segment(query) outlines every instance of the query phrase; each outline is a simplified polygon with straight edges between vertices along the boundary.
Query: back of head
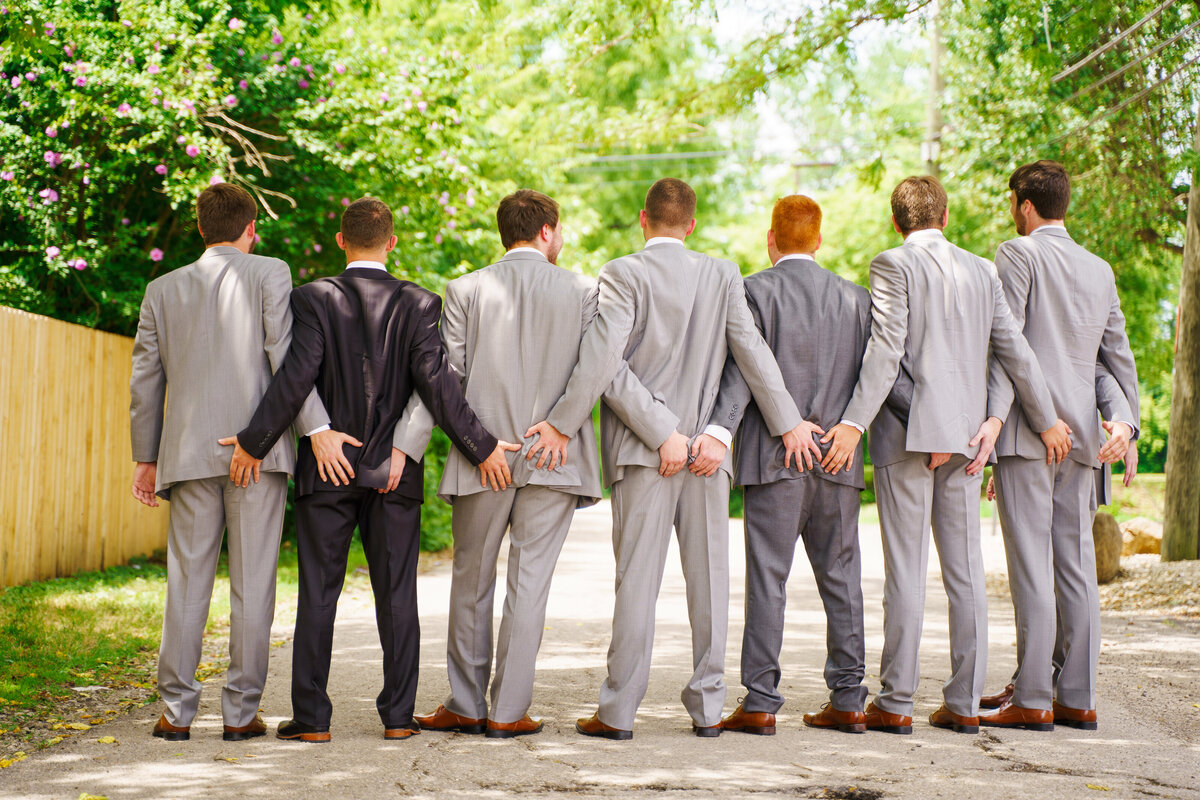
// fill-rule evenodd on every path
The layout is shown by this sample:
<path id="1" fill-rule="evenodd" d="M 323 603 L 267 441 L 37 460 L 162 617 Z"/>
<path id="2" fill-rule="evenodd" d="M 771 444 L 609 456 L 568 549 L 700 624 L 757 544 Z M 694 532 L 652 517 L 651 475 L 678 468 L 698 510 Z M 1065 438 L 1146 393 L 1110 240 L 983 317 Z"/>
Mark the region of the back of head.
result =
<path id="1" fill-rule="evenodd" d="M 217 183 L 204 190 L 197 199 L 197 217 L 203 240 L 206 245 L 227 242 L 234 242 L 241 238 L 248 225 L 256 219 L 257 207 L 253 198 L 244 188 L 228 183 Z"/>
<path id="2" fill-rule="evenodd" d="M 1069 205 L 1070 193 L 1070 178 L 1062 164 L 1048 160 L 1040 160 L 1020 167 L 1010 176 L 1009 187 L 1015 194 L 1017 205 L 1021 205 L 1026 200 L 1030 200 L 1039 216 L 1047 220 L 1064 220 Z"/>
<path id="3" fill-rule="evenodd" d="M 801 195 L 790 195 L 782 198 L 776 202 L 772 212 L 771 225 L 777 248 L 781 254 L 797 253 L 814 253 L 819 246 L 822 215 L 819 205 L 811 198 Z"/>
<path id="4" fill-rule="evenodd" d="M 696 195 L 693 189 L 684 181 L 674 178 L 664 178 L 655 182 L 647 193 L 644 207 L 648 223 L 654 230 L 679 231 L 686 230 L 695 216 L 696 206 Z"/>
<path id="5" fill-rule="evenodd" d="M 937 178 L 930 176 L 910 176 L 901 181 L 895 188 L 891 196 L 891 209 L 894 220 L 901 233 L 905 235 L 917 230 L 933 228 L 942 229 L 948 206 L 948 198 L 945 190 Z"/>
<path id="6" fill-rule="evenodd" d="M 508 249 L 518 242 L 532 242 L 537 238 L 544 226 L 549 225 L 552 229 L 557 228 L 559 220 L 559 207 L 556 201 L 544 194 L 530 189 L 521 189 L 503 199 L 499 204 L 496 215 L 498 228 L 503 246 Z"/>
<path id="7" fill-rule="evenodd" d="M 383 248 L 387 245 L 394 233 L 394 221 L 391 209 L 379 199 L 371 197 L 363 197 L 351 203 L 344 211 L 341 220 L 341 232 L 347 249 L 364 250 L 375 250 Z"/>

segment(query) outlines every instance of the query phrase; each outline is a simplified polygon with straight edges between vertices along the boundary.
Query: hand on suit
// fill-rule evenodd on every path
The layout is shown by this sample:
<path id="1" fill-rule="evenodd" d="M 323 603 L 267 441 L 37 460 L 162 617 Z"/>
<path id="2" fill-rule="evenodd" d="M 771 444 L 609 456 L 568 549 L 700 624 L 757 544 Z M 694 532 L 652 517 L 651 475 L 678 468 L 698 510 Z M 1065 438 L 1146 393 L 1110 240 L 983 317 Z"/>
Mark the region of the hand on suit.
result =
<path id="1" fill-rule="evenodd" d="M 394 447 L 392 449 L 389 467 L 389 476 L 387 486 L 383 489 L 378 489 L 379 493 L 388 493 L 394 490 L 398 486 L 407 460 L 406 453 Z"/>
<path id="2" fill-rule="evenodd" d="M 481 486 L 486 487 L 490 485 L 493 491 L 502 491 L 512 484 L 511 474 L 506 457 L 506 452 L 515 452 L 521 449 L 520 445 L 499 440 L 495 448 L 486 460 L 479 465 L 481 476 Z"/>
<path id="3" fill-rule="evenodd" d="M 791 431 L 786 432 L 782 437 L 785 445 L 785 468 L 791 468 L 793 458 L 796 468 L 801 472 L 812 469 L 816 463 L 820 463 L 822 454 L 814 436 L 825 435 L 825 431 L 814 423 L 804 420 Z M 850 459 L 852 463 L 853 457 L 853 448 L 851 448 Z M 849 469 L 852 464 L 848 463 L 845 468 Z"/>
<path id="4" fill-rule="evenodd" d="M 993 475 L 989 477 L 986 489 L 987 501 L 994 501 L 996 497 L 995 488 L 995 479 Z"/>
<path id="5" fill-rule="evenodd" d="M 569 437 L 563 434 L 547 421 L 542 421 L 531 427 L 524 433 L 524 438 L 530 438 L 536 435 L 538 439 L 531 448 L 525 460 L 532 460 L 535 456 L 539 456 L 535 467 L 539 469 L 546 467 L 552 470 L 566 463 Z"/>
<path id="6" fill-rule="evenodd" d="M 853 467 L 855 452 L 863 433 L 853 426 L 843 423 L 839 423 L 830 430 L 821 440 L 822 445 L 832 443 L 821 463 L 823 469 L 827 474 L 835 475 L 844 468 L 848 471 Z M 785 444 L 787 444 L 787 434 L 785 434 Z"/>
<path id="7" fill-rule="evenodd" d="M 947 452 L 942 452 L 940 453 L 930 453 L 930 459 L 927 468 L 932 471 L 945 464 L 950 458 L 952 454 Z"/>
<path id="8" fill-rule="evenodd" d="M 1070 438 L 1071 430 L 1062 419 L 1058 419 L 1055 425 L 1040 434 L 1047 449 L 1047 464 L 1060 463 L 1065 459 L 1072 447 Z"/>
<path id="9" fill-rule="evenodd" d="M 242 448 L 235 435 L 217 440 L 220 445 L 234 445 L 234 452 L 231 460 L 230 473 L 230 478 L 233 483 L 243 488 L 247 487 L 252 479 L 256 484 L 259 480 L 261 460 L 253 457 Z"/>
<path id="10" fill-rule="evenodd" d="M 688 441 L 687 437 L 675 430 L 658 449 L 660 457 L 660 463 L 659 474 L 664 477 L 670 477 L 677 473 L 687 464 L 689 453 Z"/>
<path id="11" fill-rule="evenodd" d="M 348 485 L 355 476 L 355 472 L 346 458 L 343 449 L 344 443 L 356 447 L 361 447 L 362 443 L 351 435 L 330 429 L 309 436 L 310 442 L 317 465 L 320 478 L 323 482 L 332 482 L 334 486 Z M 393 447 L 393 456 L 397 452 Z"/>
<path id="12" fill-rule="evenodd" d="M 981 473 L 986 466 L 994 448 L 1003 424 L 999 418 L 993 416 L 988 418 L 982 423 L 975 436 L 969 443 L 968 447 L 979 447 L 976 456 L 967 466 L 967 473 L 973 476 Z M 946 454 L 948 460 L 950 454 Z"/>
<path id="13" fill-rule="evenodd" d="M 691 462 L 688 468 L 690 472 L 698 476 L 709 477 L 715 473 L 723 461 L 728 448 L 723 442 L 708 434 L 701 434 L 695 439 L 690 449 Z"/>
<path id="14" fill-rule="evenodd" d="M 156 462 L 136 462 L 131 489 L 133 496 L 140 502 L 149 507 L 158 507 L 159 503 L 155 494 L 156 474 Z"/>
<path id="15" fill-rule="evenodd" d="M 1127 423 L 1106 421 L 1101 424 L 1105 431 L 1109 434 L 1109 438 L 1101 448 L 1098 457 L 1099 462 L 1105 464 L 1112 464 L 1125 458 L 1132 436 L 1132 427 Z"/>

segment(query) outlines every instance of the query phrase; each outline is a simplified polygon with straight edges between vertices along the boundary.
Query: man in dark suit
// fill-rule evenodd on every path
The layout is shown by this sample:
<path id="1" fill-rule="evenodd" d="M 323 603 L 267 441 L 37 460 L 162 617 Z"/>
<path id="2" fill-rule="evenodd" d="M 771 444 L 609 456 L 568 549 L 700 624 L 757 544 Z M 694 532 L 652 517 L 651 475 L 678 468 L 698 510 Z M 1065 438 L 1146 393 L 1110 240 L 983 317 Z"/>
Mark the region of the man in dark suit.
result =
<path id="1" fill-rule="evenodd" d="M 775 716 L 785 700 L 778 690 L 787 583 L 798 539 L 803 541 L 827 616 L 827 658 L 824 672 L 831 700 L 821 711 L 803 716 L 806 726 L 865 733 L 865 646 L 858 533 L 859 493 L 865 488 L 861 452 L 855 456 L 853 467 L 833 475 L 822 470 L 816 437 L 839 422 L 854 389 L 871 328 L 871 300 L 867 291 L 819 266 L 813 257 L 821 242 L 821 209 L 813 199 L 797 195 L 779 199 L 774 208 L 766 244 L 773 267 L 745 278 L 747 300 L 756 323 L 775 356 L 788 389 L 807 425 L 806 450 L 793 469 L 785 468 L 783 440 L 771 435 L 734 360 L 727 360 L 712 423 L 738 433 L 734 444 L 735 483 L 745 487 L 746 598 L 740 675 L 747 694 L 741 706 L 723 722 L 724 729 L 766 735 L 775 733 Z M 691 471 L 716 468 L 697 457 Z"/>
<path id="2" fill-rule="evenodd" d="M 396 243 L 391 210 L 376 198 L 362 198 L 345 209 L 337 242 L 347 255 L 347 268 L 341 275 L 316 281 L 294 290 L 291 300 L 295 319 L 291 349 L 247 428 L 222 442 L 236 445 L 229 477 L 240 486 L 257 477 L 258 461 L 286 429 L 315 383 L 334 429 L 357 437 L 332 474 L 319 470 L 308 442 L 301 445 L 295 479 L 300 588 L 294 644 L 292 687 L 293 719 L 279 725 L 278 738 L 328 742 L 332 706 L 326 693 L 336 604 L 343 583 L 349 544 L 357 524 L 367 558 L 384 658 L 384 686 L 376 701 L 387 739 L 404 739 L 420 731 L 413 718 L 418 668 L 419 640 L 416 587 L 423 477 L 422 453 L 405 453 L 392 447 L 396 425 L 415 391 L 457 448 L 497 490 L 511 481 L 505 453 L 520 447 L 497 441 L 479 422 L 464 398 L 460 382 L 445 358 L 438 331 L 441 302 L 437 295 L 388 274 L 383 262 Z"/>

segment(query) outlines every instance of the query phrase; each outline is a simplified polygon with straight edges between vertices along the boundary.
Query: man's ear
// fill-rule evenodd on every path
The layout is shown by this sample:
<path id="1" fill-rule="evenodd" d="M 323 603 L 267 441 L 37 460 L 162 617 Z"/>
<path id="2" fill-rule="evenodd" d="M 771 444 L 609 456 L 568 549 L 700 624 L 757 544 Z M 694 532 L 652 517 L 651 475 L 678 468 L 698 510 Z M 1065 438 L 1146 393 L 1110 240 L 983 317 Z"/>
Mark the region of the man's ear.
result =
<path id="1" fill-rule="evenodd" d="M 250 221 L 246 228 L 243 232 L 243 237 L 249 237 L 253 241 L 256 235 L 256 219 Z"/>
<path id="2" fill-rule="evenodd" d="M 767 235 L 767 244 L 769 248 L 776 248 L 776 240 L 775 235 L 773 229 L 769 229 Z"/>
<path id="3" fill-rule="evenodd" d="M 555 228 L 548 224 L 544 224 L 540 232 L 541 241 L 550 242 L 554 239 Z"/>
<path id="4" fill-rule="evenodd" d="M 346 247 L 345 241 L 342 233 L 340 231 L 335 234 L 335 241 L 337 245 L 340 249 L 344 251 Z"/>
<path id="5" fill-rule="evenodd" d="M 894 230 L 899 234 L 903 236 L 903 232 L 898 224 L 895 218 L 892 214 L 891 219 Z"/>
<path id="6" fill-rule="evenodd" d="M 818 237 L 816 249 L 819 250 L 823 242 L 823 236 L 819 232 Z"/>
<path id="7" fill-rule="evenodd" d="M 685 233 L 685 237 L 691 234 L 695 229 L 697 221 L 694 217 L 690 223 Z"/>
<path id="8" fill-rule="evenodd" d="M 639 211 L 639 223 L 644 231 L 648 226 L 648 218 L 645 210 L 643 209 Z"/>
<path id="9" fill-rule="evenodd" d="M 387 246 L 386 244 L 385 252 L 391 252 L 396 246 L 398 242 L 398 238 L 396 235 L 392 235 L 388 241 Z"/>
<path id="10" fill-rule="evenodd" d="M 948 207 L 944 210 L 942 221 L 942 228 L 947 227 L 949 218 L 949 212 Z"/>

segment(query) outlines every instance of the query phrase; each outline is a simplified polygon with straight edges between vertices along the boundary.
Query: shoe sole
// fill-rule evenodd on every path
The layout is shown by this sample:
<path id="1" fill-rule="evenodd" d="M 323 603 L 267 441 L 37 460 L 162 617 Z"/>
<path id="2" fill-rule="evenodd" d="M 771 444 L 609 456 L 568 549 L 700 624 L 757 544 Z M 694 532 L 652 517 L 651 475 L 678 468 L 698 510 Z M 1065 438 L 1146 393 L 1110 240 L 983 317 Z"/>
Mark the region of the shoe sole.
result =
<path id="1" fill-rule="evenodd" d="M 969 734 L 975 734 L 979 733 L 979 725 L 964 725 L 953 723 L 948 723 L 936 724 L 931 722 L 930 725 L 937 728 L 951 730 L 956 733 Z"/>
<path id="2" fill-rule="evenodd" d="M 190 739 L 190 732 L 186 731 L 182 732 L 160 731 L 156 731 L 151 734 L 155 737 L 174 742 L 182 741 L 186 741 Z"/>
<path id="3" fill-rule="evenodd" d="M 420 731 L 408 729 L 402 729 L 398 732 L 390 732 L 385 730 L 384 736 L 385 740 L 396 741 L 409 739 L 419 734 Z"/>
<path id="4" fill-rule="evenodd" d="M 693 731 L 696 736 L 700 738 L 716 738 L 720 736 L 723 730 L 720 726 L 705 727 L 693 726 Z"/>
<path id="5" fill-rule="evenodd" d="M 772 736 L 776 734 L 776 726 L 743 726 L 741 727 L 727 727 L 725 730 L 763 736 Z"/>
<path id="6" fill-rule="evenodd" d="M 1081 730 L 1094 731 L 1098 730 L 1098 722 L 1094 722 L 1067 720 L 1062 720 L 1056 719 L 1054 725 L 1061 725 Z"/>
<path id="7" fill-rule="evenodd" d="M 810 728 L 822 730 L 831 730 L 835 728 L 840 732 L 854 734 L 865 734 L 867 730 L 866 723 L 831 725 L 817 725 L 804 720 L 804 725 Z"/>
<path id="8" fill-rule="evenodd" d="M 984 727 L 1009 728 L 1010 729 L 1022 728 L 1033 731 L 1042 732 L 1054 731 L 1054 723 L 1036 723 L 1014 722 L 1008 723 L 992 722 L 986 721 L 981 718 L 980 725 Z"/>
<path id="9" fill-rule="evenodd" d="M 305 733 L 286 735 L 276 733 L 276 738 L 283 740 L 297 740 L 305 742 L 318 743 L 327 743 L 331 741 L 331 734 L 328 732 L 314 732 L 312 733 Z"/>
<path id="10" fill-rule="evenodd" d="M 911 725 L 903 726 L 884 726 L 867 726 L 867 730 L 871 731 L 901 735 L 911 735 L 913 730 Z"/>
<path id="11" fill-rule="evenodd" d="M 445 727 L 434 727 L 422 724 L 420 726 L 422 730 L 427 730 L 435 732 L 458 732 L 469 735 L 477 735 L 486 733 L 486 724 L 474 725 L 456 725 Z"/>
<path id="12" fill-rule="evenodd" d="M 529 735 L 533 735 L 539 733 L 543 730 L 544 725 L 539 725 L 536 729 L 521 731 L 497 729 L 487 729 L 484 734 L 485 738 L 494 739 L 506 739 Z"/>
<path id="13" fill-rule="evenodd" d="M 266 732 L 265 730 L 260 732 L 223 732 L 222 739 L 225 741 L 242 741 L 254 738 L 265 736 Z"/>
<path id="14" fill-rule="evenodd" d="M 633 739 L 633 732 L 621 730 L 588 732 L 581 728 L 577 723 L 575 727 L 577 732 L 582 735 L 597 738 L 603 738 L 616 741 L 625 741 Z"/>

